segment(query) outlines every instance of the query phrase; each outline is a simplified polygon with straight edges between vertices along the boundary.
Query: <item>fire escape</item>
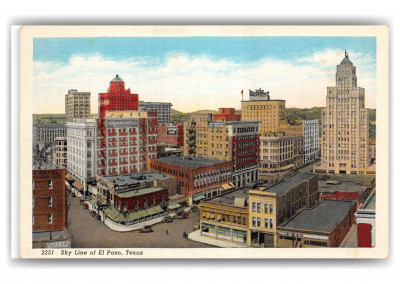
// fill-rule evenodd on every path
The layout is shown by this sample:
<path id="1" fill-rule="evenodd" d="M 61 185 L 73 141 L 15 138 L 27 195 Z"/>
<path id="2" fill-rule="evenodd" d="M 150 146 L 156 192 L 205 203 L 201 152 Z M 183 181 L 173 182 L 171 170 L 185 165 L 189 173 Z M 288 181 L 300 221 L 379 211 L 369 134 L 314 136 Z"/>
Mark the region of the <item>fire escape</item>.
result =
<path id="1" fill-rule="evenodd" d="M 188 131 L 188 151 L 189 155 L 195 156 L 196 154 L 196 133 L 195 126 L 196 128 L 196 123 L 193 118 L 190 127 Z"/>

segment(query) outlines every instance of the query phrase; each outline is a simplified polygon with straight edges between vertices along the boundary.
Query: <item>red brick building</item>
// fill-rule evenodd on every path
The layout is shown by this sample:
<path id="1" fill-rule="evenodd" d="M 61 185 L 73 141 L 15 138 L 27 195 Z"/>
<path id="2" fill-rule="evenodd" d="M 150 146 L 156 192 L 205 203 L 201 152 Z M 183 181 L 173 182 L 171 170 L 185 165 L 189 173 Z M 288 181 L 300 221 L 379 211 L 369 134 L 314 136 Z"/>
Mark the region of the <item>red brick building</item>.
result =
<path id="1" fill-rule="evenodd" d="M 168 189 L 164 187 L 156 186 L 155 187 L 145 188 L 138 190 L 129 190 L 115 193 L 114 207 L 120 211 L 131 211 L 144 209 L 161 204 L 164 202 L 168 202 Z"/>
<path id="2" fill-rule="evenodd" d="M 183 148 L 184 144 L 184 129 L 182 124 L 177 124 L 178 132 L 178 146 L 182 146 Z"/>
<path id="3" fill-rule="evenodd" d="M 65 169 L 59 167 L 53 164 L 49 161 L 44 161 L 40 162 L 34 163 L 33 167 L 32 176 L 33 180 L 32 189 L 33 194 L 32 198 L 33 216 L 32 220 L 33 232 L 48 231 L 60 231 L 66 229 L 66 218 L 65 195 Z"/>
<path id="4" fill-rule="evenodd" d="M 235 108 L 219 108 L 219 112 L 213 115 L 213 120 L 218 121 L 240 121 L 241 119 L 241 114 L 236 114 L 236 112 Z"/>
<path id="5" fill-rule="evenodd" d="M 125 89 L 125 82 L 117 75 L 110 83 L 107 93 L 99 93 L 98 97 L 99 111 L 99 118 L 97 123 L 98 127 L 98 132 L 97 134 L 98 138 L 97 147 L 100 151 L 106 149 L 106 111 L 116 111 L 139 110 L 139 98 L 138 94 L 131 93 L 130 89 Z M 106 173 L 104 167 L 102 167 L 99 173 L 105 175 Z M 99 159 L 104 160 L 106 156 L 102 155 Z"/>
<path id="6" fill-rule="evenodd" d="M 183 157 L 170 156 L 157 159 L 150 159 L 150 169 L 156 171 L 167 174 L 174 177 L 178 180 L 178 194 L 184 195 L 189 197 L 189 204 L 205 198 L 213 197 L 221 194 L 220 186 L 228 184 L 232 181 L 232 162 L 200 157 L 182 156 Z"/>
<path id="7" fill-rule="evenodd" d="M 140 172 L 144 172 L 148 170 L 148 159 L 157 157 L 157 113 L 154 111 L 143 112 L 139 111 L 108 111 L 105 120 L 105 146 L 98 141 L 102 147 L 97 149 L 97 175 L 113 175 L 135 173 Z"/>

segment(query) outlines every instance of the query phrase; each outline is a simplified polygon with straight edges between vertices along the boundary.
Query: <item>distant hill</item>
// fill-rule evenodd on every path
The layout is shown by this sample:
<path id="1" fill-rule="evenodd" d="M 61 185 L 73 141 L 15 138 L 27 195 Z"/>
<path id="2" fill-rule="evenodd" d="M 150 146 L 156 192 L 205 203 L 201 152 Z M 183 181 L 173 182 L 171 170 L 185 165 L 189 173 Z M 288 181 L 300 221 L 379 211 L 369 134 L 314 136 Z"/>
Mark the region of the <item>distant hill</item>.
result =
<path id="1" fill-rule="evenodd" d="M 66 115 L 64 114 L 33 114 L 33 125 L 40 124 L 56 123 L 60 123 L 65 124 L 66 122 Z"/>

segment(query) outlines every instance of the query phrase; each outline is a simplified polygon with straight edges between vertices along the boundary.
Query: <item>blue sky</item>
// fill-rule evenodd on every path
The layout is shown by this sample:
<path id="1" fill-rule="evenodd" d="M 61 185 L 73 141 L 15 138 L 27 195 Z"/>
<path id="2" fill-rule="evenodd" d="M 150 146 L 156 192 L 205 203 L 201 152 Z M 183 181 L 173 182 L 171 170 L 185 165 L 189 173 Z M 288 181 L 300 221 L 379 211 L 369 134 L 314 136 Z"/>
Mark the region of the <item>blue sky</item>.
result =
<path id="1" fill-rule="evenodd" d="M 34 38 L 33 58 L 34 62 L 34 93 L 35 99 L 34 112 L 63 112 L 63 95 L 70 89 L 75 89 L 92 92 L 92 112 L 97 112 L 97 92 L 106 92 L 110 80 L 118 73 L 124 80 L 132 92 L 139 93 L 140 99 L 151 101 L 171 101 L 176 109 L 183 111 L 228 106 L 240 108 L 240 98 L 236 100 L 237 93 L 244 89 L 262 88 L 271 92 L 271 97 L 275 99 L 287 99 L 287 107 L 325 106 L 326 86 L 334 84 L 335 69 L 344 55 L 344 48 L 349 51 L 350 58 L 357 67 L 360 87 L 366 87 L 367 106 L 375 108 L 376 78 L 376 40 L 372 37 L 147 37 L 143 38 L 135 37 L 128 38 L 103 37 L 99 38 Z M 49 80 L 45 86 L 43 79 L 50 79 L 53 89 L 49 90 Z M 51 108 L 42 104 L 50 100 L 54 102 Z"/>

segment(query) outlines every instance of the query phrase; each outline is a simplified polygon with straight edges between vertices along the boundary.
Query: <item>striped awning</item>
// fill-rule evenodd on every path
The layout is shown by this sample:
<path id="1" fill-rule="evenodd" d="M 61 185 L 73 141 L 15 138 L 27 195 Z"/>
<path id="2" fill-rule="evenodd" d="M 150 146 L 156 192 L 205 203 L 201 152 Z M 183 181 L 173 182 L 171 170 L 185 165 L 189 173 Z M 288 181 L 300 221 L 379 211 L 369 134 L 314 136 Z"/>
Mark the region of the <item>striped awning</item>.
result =
<path id="1" fill-rule="evenodd" d="M 84 187 L 83 186 L 80 182 L 76 181 L 71 185 L 73 186 L 79 190 L 83 190 Z"/>
<path id="2" fill-rule="evenodd" d="M 73 177 L 68 174 L 67 174 L 65 178 L 68 180 L 73 181 L 71 180 L 75 180 Z"/>
<path id="3" fill-rule="evenodd" d="M 169 204 L 168 207 L 170 209 L 176 209 L 181 207 L 182 206 L 178 203 L 171 203 L 173 204 Z"/>

